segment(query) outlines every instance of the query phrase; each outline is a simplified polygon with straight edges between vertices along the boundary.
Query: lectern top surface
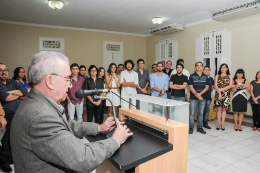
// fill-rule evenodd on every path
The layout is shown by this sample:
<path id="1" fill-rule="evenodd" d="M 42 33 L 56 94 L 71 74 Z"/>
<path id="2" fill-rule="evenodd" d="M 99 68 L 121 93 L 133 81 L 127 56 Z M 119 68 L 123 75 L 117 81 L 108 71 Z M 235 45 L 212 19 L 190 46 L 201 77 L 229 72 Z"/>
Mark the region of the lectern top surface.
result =
<path id="1" fill-rule="evenodd" d="M 115 152 L 114 154 L 109 160 L 118 170 L 122 172 L 129 169 L 137 166 L 143 163 L 155 158 L 172 150 L 173 150 L 173 145 L 169 143 L 168 142 L 168 141 L 161 138 L 157 136 L 147 132 L 137 127 L 130 124 L 127 124 L 128 128 L 132 131 L 134 135 L 130 138 L 123 144 L 121 145 L 120 149 Z M 105 135 L 104 134 L 100 134 L 96 136 L 87 136 L 86 138 L 91 142 L 93 142 L 106 139 Z"/>
<path id="2" fill-rule="evenodd" d="M 122 96 L 124 99 L 124 97 L 127 98 L 131 98 L 136 99 L 142 101 L 151 103 L 164 106 L 174 106 L 183 105 L 187 105 L 190 103 L 179 101 L 174 100 L 170 99 L 167 99 L 158 97 L 148 96 L 150 95 L 138 94 L 133 94 L 135 95 L 127 96 Z"/>

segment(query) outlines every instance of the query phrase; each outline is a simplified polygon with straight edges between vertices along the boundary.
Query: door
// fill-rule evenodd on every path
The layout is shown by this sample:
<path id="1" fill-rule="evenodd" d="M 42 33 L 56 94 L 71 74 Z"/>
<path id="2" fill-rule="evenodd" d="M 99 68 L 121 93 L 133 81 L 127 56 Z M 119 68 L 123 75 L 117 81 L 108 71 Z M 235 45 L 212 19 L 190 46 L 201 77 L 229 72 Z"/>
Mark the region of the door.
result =
<path id="1" fill-rule="evenodd" d="M 108 66 L 112 63 L 115 63 L 116 65 L 123 64 L 123 54 L 119 53 L 106 53 L 104 59 L 105 57 L 104 66 L 105 70 L 106 70 L 110 67 Z"/>

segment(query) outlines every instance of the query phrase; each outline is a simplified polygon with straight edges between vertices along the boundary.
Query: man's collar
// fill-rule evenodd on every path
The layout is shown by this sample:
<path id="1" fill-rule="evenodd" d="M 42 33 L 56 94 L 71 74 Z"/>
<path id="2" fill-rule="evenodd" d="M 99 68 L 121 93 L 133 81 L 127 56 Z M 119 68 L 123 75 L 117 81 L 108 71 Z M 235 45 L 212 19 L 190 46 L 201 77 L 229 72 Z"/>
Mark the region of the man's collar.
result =
<path id="1" fill-rule="evenodd" d="M 44 98 L 50 102 L 53 106 L 61 115 L 64 114 L 65 110 L 63 106 L 62 105 L 57 103 L 51 98 L 45 94 L 39 91 L 34 88 L 32 88 L 32 91 L 37 93 L 44 97 Z"/>
<path id="2" fill-rule="evenodd" d="M 6 80 L 6 84 L 5 85 L 9 83 L 12 83 L 12 80 L 7 78 Z M 5 84 L 3 82 L 0 83 Z"/>

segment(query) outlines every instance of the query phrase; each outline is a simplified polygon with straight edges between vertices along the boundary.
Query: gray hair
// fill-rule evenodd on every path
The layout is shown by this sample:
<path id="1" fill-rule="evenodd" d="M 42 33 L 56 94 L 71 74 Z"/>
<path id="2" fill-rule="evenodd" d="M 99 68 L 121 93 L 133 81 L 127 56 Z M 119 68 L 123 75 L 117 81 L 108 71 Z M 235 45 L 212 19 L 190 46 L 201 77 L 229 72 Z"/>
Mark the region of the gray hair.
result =
<path id="1" fill-rule="evenodd" d="M 58 75 L 62 75 L 63 71 L 61 64 L 59 60 L 63 60 L 70 64 L 69 60 L 66 56 L 62 54 L 57 52 L 47 51 L 42 51 L 42 52 L 35 54 L 31 60 L 28 70 L 28 80 L 29 84 L 31 87 L 40 83 L 46 75 L 54 74 Z"/>

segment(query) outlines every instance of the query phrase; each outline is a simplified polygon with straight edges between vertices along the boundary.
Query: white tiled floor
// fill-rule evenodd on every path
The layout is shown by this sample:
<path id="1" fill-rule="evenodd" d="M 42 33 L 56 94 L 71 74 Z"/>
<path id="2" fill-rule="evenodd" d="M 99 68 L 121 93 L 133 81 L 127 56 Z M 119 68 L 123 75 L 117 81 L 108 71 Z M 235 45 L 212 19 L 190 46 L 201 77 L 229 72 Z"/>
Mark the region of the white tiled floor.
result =
<path id="1" fill-rule="evenodd" d="M 226 122 L 225 125 L 225 131 L 220 130 L 216 130 L 216 120 L 208 122 L 212 129 L 204 129 L 208 134 L 202 134 L 196 131 L 198 129 L 194 128 L 194 133 L 189 135 L 189 139 L 187 171 L 189 173 L 207 173 L 211 172 L 218 173 L 250 173 L 259 172 L 260 168 L 260 131 L 252 131 L 252 128 L 242 126 L 243 131 L 234 131 L 234 124 Z M 10 166 L 13 168 L 13 165 Z M 196 128 L 196 122 L 195 125 Z"/>
<path id="2" fill-rule="evenodd" d="M 250 173 L 259 172 L 260 168 L 260 131 L 252 131 L 252 128 L 248 127 L 242 126 L 243 131 L 234 131 L 234 124 L 226 122 L 225 125 L 225 131 L 220 130 L 216 130 L 216 120 L 208 122 L 212 129 L 204 129 L 208 134 L 204 134 L 198 133 L 194 127 L 194 133 L 189 135 L 188 159 L 187 170 L 188 173 L 202 173 L 206 172 L 223 173 Z"/>

